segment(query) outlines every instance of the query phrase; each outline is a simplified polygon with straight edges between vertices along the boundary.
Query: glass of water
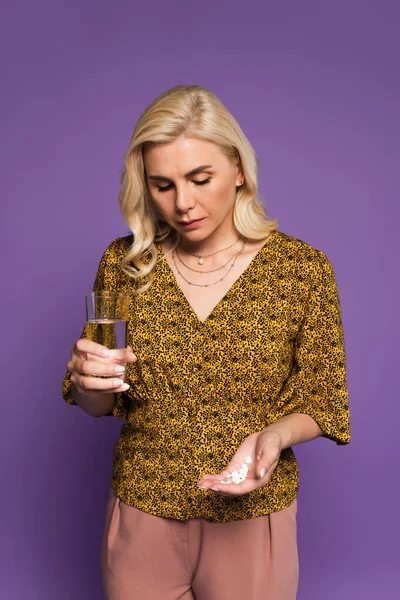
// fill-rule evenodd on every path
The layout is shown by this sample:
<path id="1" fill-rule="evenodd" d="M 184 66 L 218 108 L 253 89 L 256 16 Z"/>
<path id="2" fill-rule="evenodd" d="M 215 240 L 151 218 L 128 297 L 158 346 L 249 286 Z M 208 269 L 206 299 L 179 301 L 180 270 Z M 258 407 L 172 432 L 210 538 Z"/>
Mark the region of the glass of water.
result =
<path id="1" fill-rule="evenodd" d="M 86 313 L 86 332 L 87 338 L 111 349 L 119 349 L 127 347 L 127 322 L 129 318 L 129 295 L 121 292 L 109 291 L 104 291 L 92 292 L 85 295 Z"/>

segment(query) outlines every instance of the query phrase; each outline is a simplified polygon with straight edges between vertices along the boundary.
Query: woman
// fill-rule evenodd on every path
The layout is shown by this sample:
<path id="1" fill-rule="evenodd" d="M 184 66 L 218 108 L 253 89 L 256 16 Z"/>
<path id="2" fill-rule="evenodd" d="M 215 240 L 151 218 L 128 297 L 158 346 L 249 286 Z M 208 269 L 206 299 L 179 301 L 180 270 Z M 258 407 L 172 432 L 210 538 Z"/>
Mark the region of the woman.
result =
<path id="1" fill-rule="evenodd" d="M 63 386 L 64 399 L 94 416 L 110 415 L 127 420 L 114 451 L 114 465 L 101 555 L 104 589 L 108 600 L 295 600 L 298 581 L 296 526 L 298 471 L 292 446 L 322 436 L 344 445 L 350 441 L 345 353 L 339 301 L 333 268 L 323 252 L 278 230 L 276 220 L 268 219 L 257 197 L 257 157 L 233 116 L 215 96 L 200 86 L 177 86 L 160 95 L 139 118 L 126 156 L 120 195 L 121 211 L 133 234 L 113 241 L 103 253 L 93 289 L 116 290 L 130 293 L 129 347 L 110 351 L 86 336 L 86 329 L 74 346 Z M 93 378 L 90 374 L 110 376 L 120 373 L 116 380 Z"/>

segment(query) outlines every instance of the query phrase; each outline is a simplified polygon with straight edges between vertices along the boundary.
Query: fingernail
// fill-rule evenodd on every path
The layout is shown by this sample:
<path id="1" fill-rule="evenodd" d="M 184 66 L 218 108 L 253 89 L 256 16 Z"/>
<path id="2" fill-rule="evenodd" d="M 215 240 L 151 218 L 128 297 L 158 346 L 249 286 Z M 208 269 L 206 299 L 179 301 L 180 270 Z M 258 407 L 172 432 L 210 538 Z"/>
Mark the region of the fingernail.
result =
<path id="1" fill-rule="evenodd" d="M 266 471 L 267 470 L 263 467 L 260 472 L 260 476 L 261 478 L 264 477 Z"/>
<path id="2" fill-rule="evenodd" d="M 122 365 L 116 365 L 115 368 L 115 372 L 119 373 L 123 373 L 125 371 L 125 367 Z"/>
<path id="3" fill-rule="evenodd" d="M 122 391 L 127 391 L 130 387 L 130 385 L 125 383 L 124 383 L 122 387 Z"/>
<path id="4" fill-rule="evenodd" d="M 124 384 L 124 381 L 120 379 L 114 379 L 113 381 L 113 385 L 115 386 L 119 386 Z"/>
<path id="5" fill-rule="evenodd" d="M 110 350 L 106 349 L 103 349 L 102 354 L 105 356 L 109 356 L 107 357 L 111 356 L 111 354 Z"/>
<path id="6" fill-rule="evenodd" d="M 215 491 L 219 491 L 219 488 L 213 487 L 210 488 Z"/>
<path id="7" fill-rule="evenodd" d="M 133 350 L 131 346 L 127 346 L 127 348 L 126 348 L 130 357 L 137 358 L 133 352 Z"/>

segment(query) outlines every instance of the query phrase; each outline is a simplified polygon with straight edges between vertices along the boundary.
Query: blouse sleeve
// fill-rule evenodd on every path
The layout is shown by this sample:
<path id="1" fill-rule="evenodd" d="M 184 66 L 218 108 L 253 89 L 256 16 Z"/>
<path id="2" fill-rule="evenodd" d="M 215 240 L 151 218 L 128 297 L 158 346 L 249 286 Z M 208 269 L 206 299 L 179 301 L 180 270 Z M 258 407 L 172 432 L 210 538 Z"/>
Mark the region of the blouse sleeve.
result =
<path id="1" fill-rule="evenodd" d="M 92 291 L 109 290 L 116 290 L 118 287 L 118 260 L 116 248 L 119 239 L 115 239 L 106 249 L 100 261 Z M 123 400 L 125 393 L 115 393 L 115 401 L 112 410 L 103 416 L 113 416 L 119 418 L 127 419 L 127 414 L 124 408 Z M 67 369 L 62 386 L 62 395 L 64 399 L 68 404 L 77 406 L 71 395 L 71 373 Z M 87 338 L 87 325 L 85 324 L 80 337 Z"/>
<path id="2" fill-rule="evenodd" d="M 334 271 L 329 261 L 323 252 L 318 250 L 315 264 L 312 268 L 311 286 L 306 313 L 295 340 L 292 370 L 276 401 L 269 411 L 268 420 L 272 422 L 290 413 L 301 413 L 310 415 L 319 425 L 324 432 L 322 436 L 334 441 L 339 445 L 349 444 L 350 440 L 350 421 L 346 375 L 346 362 L 340 303 Z"/>

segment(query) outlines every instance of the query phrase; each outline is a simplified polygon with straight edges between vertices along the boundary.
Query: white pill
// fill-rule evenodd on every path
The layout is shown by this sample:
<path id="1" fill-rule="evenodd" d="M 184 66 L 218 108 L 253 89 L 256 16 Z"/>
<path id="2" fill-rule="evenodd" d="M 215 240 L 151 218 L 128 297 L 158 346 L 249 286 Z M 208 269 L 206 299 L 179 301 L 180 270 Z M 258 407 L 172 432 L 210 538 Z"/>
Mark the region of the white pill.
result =
<path id="1" fill-rule="evenodd" d="M 252 458 L 249 456 L 248 455 L 245 459 L 245 463 L 250 464 L 252 462 Z"/>

